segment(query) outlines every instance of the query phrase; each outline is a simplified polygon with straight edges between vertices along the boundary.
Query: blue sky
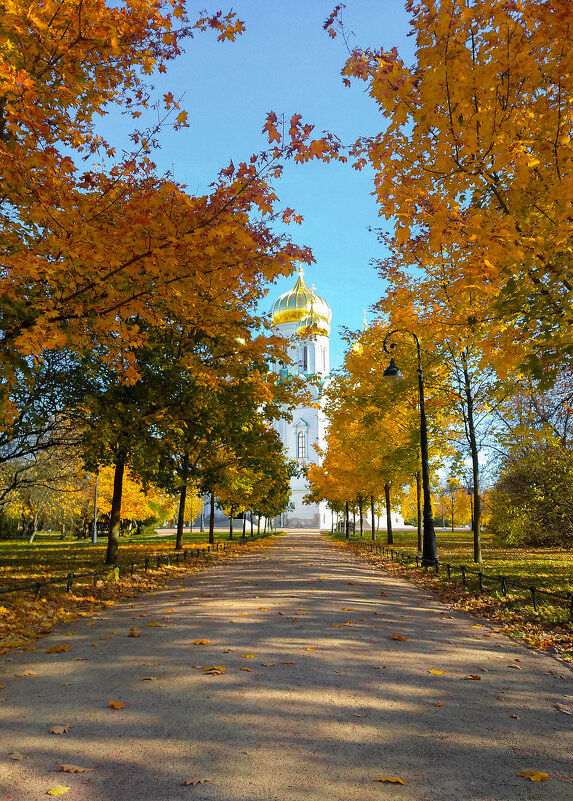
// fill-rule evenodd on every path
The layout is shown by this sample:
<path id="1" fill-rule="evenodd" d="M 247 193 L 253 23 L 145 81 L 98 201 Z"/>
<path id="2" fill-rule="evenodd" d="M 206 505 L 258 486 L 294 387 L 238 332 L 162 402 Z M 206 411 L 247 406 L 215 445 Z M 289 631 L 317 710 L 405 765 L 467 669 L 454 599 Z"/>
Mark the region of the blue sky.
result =
<path id="1" fill-rule="evenodd" d="M 184 95 L 181 105 L 189 112 L 189 128 L 177 133 L 166 131 L 162 137 L 162 150 L 154 156 L 161 169 L 172 169 L 177 180 L 186 184 L 190 193 L 204 193 L 220 169 L 264 149 L 266 143 L 261 130 L 268 112 L 303 115 L 304 121 L 315 124 L 315 131 L 332 130 L 347 144 L 359 136 L 379 132 L 384 121 L 360 84 L 345 89 L 339 73 L 347 54 L 342 38 L 331 40 L 321 26 L 335 5 L 335 0 L 237 0 L 233 7 L 246 26 L 246 32 L 233 43 L 218 44 L 212 34 L 200 34 L 186 45 L 186 54 L 170 65 L 162 83 L 177 96 Z M 362 325 L 363 311 L 384 294 L 384 285 L 369 261 L 384 254 L 381 246 L 368 228 L 382 225 L 372 193 L 372 174 L 368 169 L 358 173 L 349 166 L 312 164 L 288 166 L 275 188 L 282 205 L 292 207 L 305 218 L 301 226 L 289 226 L 294 241 L 311 247 L 316 263 L 305 269 L 305 278 L 330 305 L 333 313 L 331 363 L 334 368 L 342 362 L 343 345 L 337 332 L 341 325 L 354 329 Z M 348 0 L 344 12 L 345 27 L 355 34 L 350 41 L 360 47 L 398 47 L 405 60 L 410 61 L 414 42 L 407 37 L 408 19 L 401 0 Z M 266 308 L 294 283 L 295 277 L 282 280 L 270 288 Z M 208 10 L 229 9 L 222 3 L 212 8 Z"/>

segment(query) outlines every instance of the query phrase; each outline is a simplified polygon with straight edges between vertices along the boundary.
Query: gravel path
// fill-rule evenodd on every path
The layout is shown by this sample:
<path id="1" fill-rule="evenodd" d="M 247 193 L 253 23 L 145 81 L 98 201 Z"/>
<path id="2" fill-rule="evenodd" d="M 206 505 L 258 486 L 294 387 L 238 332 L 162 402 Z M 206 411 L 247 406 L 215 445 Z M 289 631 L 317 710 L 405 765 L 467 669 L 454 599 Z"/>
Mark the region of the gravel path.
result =
<path id="1" fill-rule="evenodd" d="M 572 718 L 554 705 L 573 711 L 572 671 L 555 658 L 516 645 L 489 627 L 430 598 L 425 591 L 379 571 L 314 534 L 292 533 L 280 538 L 272 548 L 213 565 L 203 574 L 190 576 L 184 587 L 167 589 L 60 628 L 38 643 L 38 650 L 0 656 L 0 800 L 33 801 L 57 785 L 68 787 L 66 801 L 337 801 L 393 799 L 427 801 L 573 801 Z M 516 774 L 526 769 L 550 773 L 548 781 L 533 782 Z M 93 769 L 71 774 L 58 771 L 62 763 Z M 69 652 L 48 653 L 49 646 L 70 645 Z M 374 781 L 381 777 L 398 777 L 405 785 Z M 70 727 L 64 734 L 50 734 L 54 726 Z M 108 708 L 108 701 L 122 702 L 123 709 Z"/>

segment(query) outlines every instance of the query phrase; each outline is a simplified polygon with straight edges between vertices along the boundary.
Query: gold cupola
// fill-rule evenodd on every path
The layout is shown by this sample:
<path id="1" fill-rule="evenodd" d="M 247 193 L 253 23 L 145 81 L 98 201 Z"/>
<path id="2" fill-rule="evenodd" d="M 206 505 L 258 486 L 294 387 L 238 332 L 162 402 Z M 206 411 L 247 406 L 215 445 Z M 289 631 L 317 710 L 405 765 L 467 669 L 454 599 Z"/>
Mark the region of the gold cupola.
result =
<path id="1" fill-rule="evenodd" d="M 332 313 L 329 306 L 324 299 L 317 294 L 314 289 L 309 289 L 303 280 L 303 272 L 300 268 L 297 281 L 291 290 L 283 294 L 276 300 L 271 309 L 272 325 L 275 326 L 283 323 L 300 322 L 297 333 L 318 333 L 329 336 Z"/>
<path id="2" fill-rule="evenodd" d="M 311 299 L 311 311 L 301 320 L 297 329 L 297 334 L 300 336 L 306 336 L 319 335 L 328 336 L 330 329 L 329 321 L 316 312 L 314 306 L 314 299 Z"/>

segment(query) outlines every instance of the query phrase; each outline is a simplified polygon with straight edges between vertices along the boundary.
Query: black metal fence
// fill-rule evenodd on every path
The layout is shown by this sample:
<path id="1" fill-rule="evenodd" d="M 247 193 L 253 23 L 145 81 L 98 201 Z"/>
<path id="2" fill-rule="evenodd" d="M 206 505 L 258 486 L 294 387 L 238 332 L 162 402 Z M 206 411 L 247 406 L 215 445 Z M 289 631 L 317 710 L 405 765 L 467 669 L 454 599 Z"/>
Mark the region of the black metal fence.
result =
<path id="1" fill-rule="evenodd" d="M 126 575 L 132 576 L 141 569 L 145 574 L 151 569 L 158 569 L 163 566 L 184 563 L 193 558 L 208 561 L 214 552 L 226 550 L 269 536 L 271 532 L 263 534 L 241 537 L 231 541 L 216 542 L 212 545 L 156 554 L 145 557 L 142 562 L 133 561 L 120 565 L 107 565 L 103 568 L 81 573 L 70 572 L 63 576 L 51 578 L 6 588 L 0 588 L 0 595 L 31 590 L 35 592 L 35 598 L 39 599 L 42 588 L 54 585 L 65 585 L 66 592 L 71 592 L 74 583 L 81 579 L 89 579 L 95 588 L 100 579 L 104 579 L 115 573 L 114 580 Z"/>
<path id="2" fill-rule="evenodd" d="M 441 566 L 437 560 L 431 568 L 436 575 L 440 575 L 440 568 L 445 569 L 448 579 L 454 580 L 456 572 L 460 574 L 462 586 L 466 589 L 472 589 L 482 593 L 487 589 L 500 590 L 502 597 L 507 597 L 510 590 L 524 591 L 530 595 L 533 608 L 537 613 L 540 601 L 545 597 L 555 606 L 562 606 L 568 609 L 570 615 L 573 619 L 573 591 L 559 593 L 550 591 L 534 586 L 525 585 L 510 579 L 503 574 L 495 575 L 488 574 L 478 569 L 471 569 L 465 564 L 460 565 L 447 563 Z M 421 555 L 402 551 L 380 543 L 353 540 L 350 544 L 397 562 L 407 567 L 421 568 Z M 425 565 L 424 570 L 428 571 L 429 567 Z"/>

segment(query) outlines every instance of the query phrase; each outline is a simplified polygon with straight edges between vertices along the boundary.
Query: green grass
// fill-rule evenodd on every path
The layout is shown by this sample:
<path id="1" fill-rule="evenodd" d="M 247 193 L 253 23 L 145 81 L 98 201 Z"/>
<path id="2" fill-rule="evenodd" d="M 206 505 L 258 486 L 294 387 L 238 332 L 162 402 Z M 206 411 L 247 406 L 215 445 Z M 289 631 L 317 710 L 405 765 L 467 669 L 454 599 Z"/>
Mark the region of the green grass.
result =
<path id="1" fill-rule="evenodd" d="M 436 535 L 440 564 L 465 565 L 472 570 L 480 570 L 484 573 L 496 576 L 504 575 L 511 581 L 515 581 L 527 587 L 532 585 L 554 592 L 573 592 L 573 552 L 565 549 L 549 548 L 533 548 L 496 546 L 489 534 L 481 534 L 483 563 L 478 567 L 473 560 L 473 533 L 468 530 L 445 531 L 437 530 Z M 417 549 L 417 530 L 398 530 L 393 532 L 394 548 L 415 554 Z M 386 544 L 386 531 L 377 534 L 377 542 Z M 363 541 L 371 540 L 371 532 L 365 532 Z M 360 540 L 359 536 L 351 539 Z"/>
<path id="2" fill-rule="evenodd" d="M 8 540 L 0 541 L 0 589 L 29 580 L 36 581 L 46 577 L 62 576 L 70 572 L 81 573 L 103 568 L 107 546 L 107 537 L 100 537 L 96 545 L 86 540 L 60 540 L 58 535 L 38 534 L 32 543 L 20 540 Z M 132 562 L 142 563 L 146 557 L 162 553 L 174 553 L 175 532 L 151 537 L 120 537 L 119 554 L 119 566 L 128 565 Z M 205 547 L 208 543 L 208 532 L 193 531 L 193 533 L 185 532 L 183 540 L 183 548 Z M 215 542 L 228 541 L 228 529 L 215 531 Z M 242 530 L 235 530 L 233 540 L 241 540 Z M 251 530 L 247 526 L 247 540 Z"/>

